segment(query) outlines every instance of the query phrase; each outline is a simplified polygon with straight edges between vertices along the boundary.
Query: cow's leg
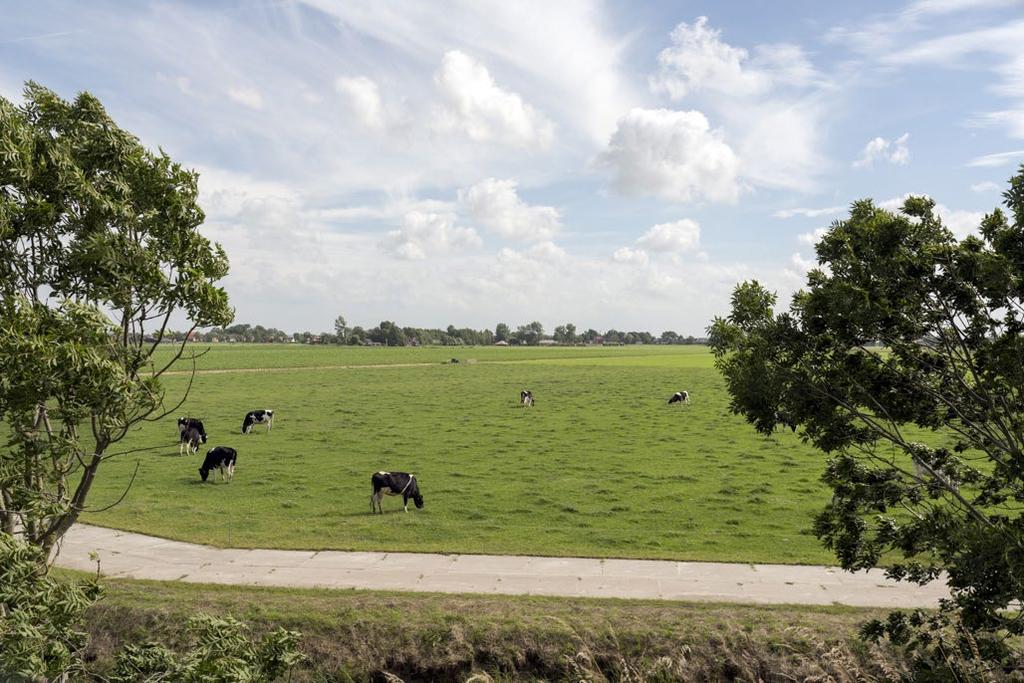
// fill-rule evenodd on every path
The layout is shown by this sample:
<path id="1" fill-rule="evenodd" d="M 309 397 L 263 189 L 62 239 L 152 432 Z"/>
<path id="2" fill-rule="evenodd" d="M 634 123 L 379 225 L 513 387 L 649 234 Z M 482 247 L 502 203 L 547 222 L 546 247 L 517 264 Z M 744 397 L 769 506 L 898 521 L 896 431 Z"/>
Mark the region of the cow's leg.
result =
<path id="1" fill-rule="evenodd" d="M 403 494 L 403 498 L 404 510 L 406 514 L 408 511 L 408 496 Z"/>

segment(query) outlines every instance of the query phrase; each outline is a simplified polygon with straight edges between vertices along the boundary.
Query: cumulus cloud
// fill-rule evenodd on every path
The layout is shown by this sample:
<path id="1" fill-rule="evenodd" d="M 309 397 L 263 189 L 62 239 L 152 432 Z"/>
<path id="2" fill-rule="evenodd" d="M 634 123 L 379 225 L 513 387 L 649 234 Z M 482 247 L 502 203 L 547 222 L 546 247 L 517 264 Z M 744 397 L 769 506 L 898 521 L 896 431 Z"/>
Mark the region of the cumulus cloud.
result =
<path id="1" fill-rule="evenodd" d="M 550 120 L 537 111 L 517 94 L 504 89 L 497 85 L 487 68 L 474 58 L 456 49 L 446 53 L 433 79 L 441 101 L 434 111 L 436 128 L 443 132 L 459 132 L 478 142 L 493 141 L 504 142 L 520 146 L 536 145 L 546 148 L 552 140 L 554 127 Z"/>
<path id="2" fill-rule="evenodd" d="M 340 77 L 336 79 L 335 84 L 336 89 L 345 99 L 348 107 L 352 113 L 361 124 L 370 130 L 379 131 L 383 130 L 386 125 L 384 109 L 378 85 L 374 80 L 364 76 L 356 77 Z"/>
<path id="3" fill-rule="evenodd" d="M 560 213 L 552 206 L 529 206 L 518 197 L 516 181 L 488 178 L 468 188 L 458 191 L 459 207 L 478 225 L 503 237 L 521 241 L 536 241 L 549 240 L 561 229 Z"/>
<path id="4" fill-rule="evenodd" d="M 771 84 L 764 73 L 745 70 L 742 65 L 748 58 L 748 53 L 745 49 L 732 47 L 720 40 L 720 31 L 708 28 L 707 17 L 701 16 L 693 24 L 681 23 L 670 34 L 672 45 L 658 54 L 659 73 L 650 78 L 652 89 L 656 92 L 663 92 L 673 99 L 681 99 L 689 93 L 706 88 L 711 88 L 740 95 L 757 94 L 765 91 Z"/>
<path id="5" fill-rule="evenodd" d="M 875 137 L 866 144 L 859 159 L 853 162 L 853 168 L 871 168 L 876 161 L 887 162 L 897 165 L 906 165 L 909 160 L 909 149 L 907 145 L 909 134 L 905 132 L 903 135 L 891 141 L 881 137 Z"/>
<path id="6" fill-rule="evenodd" d="M 227 94 L 230 99 L 237 103 L 250 108 L 258 110 L 262 109 L 264 105 L 263 97 L 259 90 L 252 87 L 240 86 L 228 88 Z"/>
<path id="7" fill-rule="evenodd" d="M 802 190 L 810 189 L 825 166 L 820 138 L 829 100 L 821 95 L 831 87 L 799 46 L 790 44 L 766 44 L 754 46 L 752 52 L 724 41 L 719 30 L 711 28 L 706 17 L 700 17 L 693 24 L 681 23 L 670 33 L 671 45 L 658 54 L 659 71 L 648 79 L 652 90 L 673 100 L 697 99 L 703 109 L 714 113 L 732 147 L 743 161 L 743 177 L 757 185 Z"/>
<path id="8" fill-rule="evenodd" d="M 740 163 L 735 153 L 723 140 L 720 131 L 712 130 L 706 117 L 699 111 L 654 110 L 634 108 L 620 120 L 607 148 L 598 158 L 598 164 L 613 169 L 612 187 L 626 195 L 650 195 L 678 202 L 706 199 L 712 201 L 736 201 L 740 191 Z"/>
<path id="9" fill-rule="evenodd" d="M 527 255 L 534 259 L 551 263 L 559 263 L 565 260 L 567 256 L 566 251 L 551 241 L 544 241 L 533 245 L 526 251 Z"/>
<path id="10" fill-rule="evenodd" d="M 802 233 L 797 236 L 798 241 L 809 246 L 814 247 L 829 230 L 826 228 L 820 228 L 810 232 Z"/>
<path id="11" fill-rule="evenodd" d="M 699 246 L 700 236 L 699 223 L 690 219 L 683 219 L 669 223 L 656 224 L 637 240 L 637 245 L 649 251 L 678 253 L 695 249 Z"/>
<path id="12" fill-rule="evenodd" d="M 620 247 L 614 251 L 611 258 L 616 263 L 640 266 L 646 266 L 649 261 L 648 253 L 641 249 L 633 249 L 629 247 Z"/>
<path id="13" fill-rule="evenodd" d="M 721 39 L 721 31 L 709 27 L 707 17 L 701 16 L 693 24 L 681 23 L 669 34 L 672 44 L 658 54 L 659 71 L 649 79 L 652 90 L 657 93 L 663 93 L 675 100 L 706 90 L 741 98 L 761 95 L 778 86 L 806 86 L 819 80 L 820 76 L 800 47 L 792 44 L 769 44 L 757 46 L 753 59 L 746 49 L 732 46 Z"/>
<path id="14" fill-rule="evenodd" d="M 403 215 L 400 228 L 388 232 L 380 244 L 384 250 L 398 258 L 408 260 L 423 260 L 430 254 L 445 253 L 457 250 L 482 246 L 482 241 L 477 233 L 471 228 L 455 226 L 455 217 L 453 213 L 438 213 L 418 211 L 411 211 Z"/>

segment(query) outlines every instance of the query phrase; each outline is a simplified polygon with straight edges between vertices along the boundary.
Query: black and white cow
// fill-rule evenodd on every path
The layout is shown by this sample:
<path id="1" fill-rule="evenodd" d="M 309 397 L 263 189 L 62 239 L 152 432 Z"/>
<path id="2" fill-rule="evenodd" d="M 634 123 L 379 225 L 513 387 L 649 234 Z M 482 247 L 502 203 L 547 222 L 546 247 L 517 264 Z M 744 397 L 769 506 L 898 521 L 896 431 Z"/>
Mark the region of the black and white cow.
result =
<path id="1" fill-rule="evenodd" d="M 180 432 L 179 455 L 184 455 L 193 454 L 197 452 L 200 444 L 206 442 L 206 436 L 195 426 L 187 426 Z"/>
<path id="2" fill-rule="evenodd" d="M 242 430 L 243 435 L 251 432 L 253 425 L 258 424 L 266 424 L 268 433 L 272 427 L 274 414 L 273 410 L 265 409 L 251 411 L 247 413 L 243 421 Z"/>
<path id="3" fill-rule="evenodd" d="M 774 416 L 776 425 L 779 425 L 790 428 L 792 432 L 795 432 L 797 425 L 796 421 L 787 413 L 782 411 L 775 411 Z"/>
<path id="4" fill-rule="evenodd" d="M 399 472 L 375 472 L 371 477 L 373 492 L 370 498 L 372 513 L 379 511 L 383 515 L 381 503 L 384 495 L 402 495 L 405 512 L 408 512 L 408 502 L 411 497 L 417 508 L 422 509 L 424 505 L 423 499 L 415 475 Z"/>
<path id="5" fill-rule="evenodd" d="M 668 400 L 668 404 L 681 403 L 690 404 L 689 395 L 687 391 L 678 391 L 672 395 L 672 397 Z"/>
<path id="6" fill-rule="evenodd" d="M 180 437 L 183 437 L 184 433 L 189 427 L 193 427 L 199 431 L 202 440 L 201 442 L 205 444 L 207 440 L 207 435 L 202 421 L 196 418 L 186 417 L 179 417 L 177 423 Z"/>
<path id="7" fill-rule="evenodd" d="M 521 390 L 521 406 L 534 406 L 534 399 L 532 391 L 526 390 Z"/>
<path id="8" fill-rule="evenodd" d="M 234 474 L 237 457 L 237 453 L 235 449 L 229 447 L 217 446 L 207 452 L 203 463 L 199 470 L 203 482 L 207 481 L 210 471 L 214 469 L 219 470 L 221 480 L 231 481 Z"/>

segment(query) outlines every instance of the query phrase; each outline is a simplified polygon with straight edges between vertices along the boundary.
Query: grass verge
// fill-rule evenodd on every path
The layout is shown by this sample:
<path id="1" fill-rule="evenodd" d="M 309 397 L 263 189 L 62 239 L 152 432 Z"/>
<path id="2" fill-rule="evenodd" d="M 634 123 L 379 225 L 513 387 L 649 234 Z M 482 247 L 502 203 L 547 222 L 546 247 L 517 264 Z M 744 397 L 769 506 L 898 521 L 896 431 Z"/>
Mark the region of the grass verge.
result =
<path id="1" fill-rule="evenodd" d="M 764 681 L 893 679 L 905 672 L 896 653 L 855 640 L 857 625 L 881 611 L 845 608 L 769 607 L 637 601 L 251 588 L 105 579 L 106 597 L 90 611 L 88 620 L 94 669 L 102 675 L 122 643 L 156 640 L 179 645 L 184 621 L 194 613 L 230 614 L 246 621 L 258 632 L 281 626 L 303 632 L 302 649 L 309 659 L 295 674 L 294 680 L 341 681 L 389 680 L 388 673 L 405 681 L 526 680 L 760 680 Z"/>

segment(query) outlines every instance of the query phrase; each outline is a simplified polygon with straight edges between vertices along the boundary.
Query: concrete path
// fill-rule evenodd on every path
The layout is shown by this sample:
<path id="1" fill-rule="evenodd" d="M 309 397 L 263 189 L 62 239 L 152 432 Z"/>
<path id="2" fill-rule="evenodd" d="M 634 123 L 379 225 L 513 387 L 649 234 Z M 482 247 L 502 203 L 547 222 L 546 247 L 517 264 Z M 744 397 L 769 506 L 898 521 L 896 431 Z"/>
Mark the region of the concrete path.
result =
<path id="1" fill-rule="evenodd" d="M 853 574 L 831 567 L 636 560 L 410 553 L 220 549 L 87 525 L 77 524 L 65 537 L 56 565 L 86 571 L 96 571 L 90 553 L 98 553 L 103 574 L 111 577 L 244 585 L 346 589 L 350 588 L 404 591 L 706 601 L 757 604 L 787 604 L 895 607 L 933 607 L 948 592 L 941 581 L 923 587 L 889 581 L 878 571 Z"/>

